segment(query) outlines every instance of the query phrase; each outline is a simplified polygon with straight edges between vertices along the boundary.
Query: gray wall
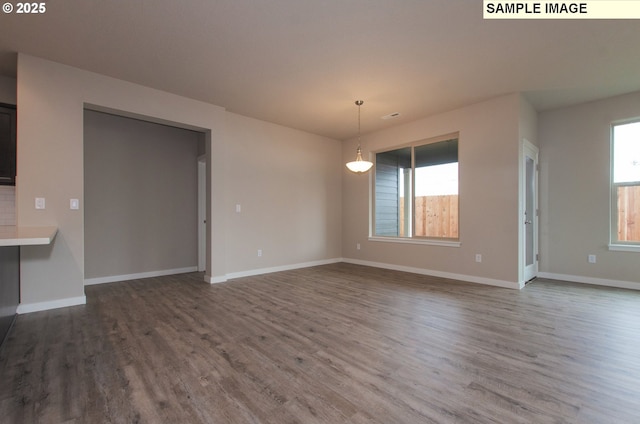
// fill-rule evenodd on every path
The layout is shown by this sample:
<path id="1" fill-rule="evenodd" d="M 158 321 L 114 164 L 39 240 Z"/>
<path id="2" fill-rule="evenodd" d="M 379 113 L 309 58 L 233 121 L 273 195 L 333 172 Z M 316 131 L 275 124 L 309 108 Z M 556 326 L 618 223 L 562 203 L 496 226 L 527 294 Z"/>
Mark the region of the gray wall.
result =
<path id="1" fill-rule="evenodd" d="M 199 133 L 193 131 L 87 110 L 84 116 L 85 279 L 193 267 L 197 265 L 197 162 Z"/>

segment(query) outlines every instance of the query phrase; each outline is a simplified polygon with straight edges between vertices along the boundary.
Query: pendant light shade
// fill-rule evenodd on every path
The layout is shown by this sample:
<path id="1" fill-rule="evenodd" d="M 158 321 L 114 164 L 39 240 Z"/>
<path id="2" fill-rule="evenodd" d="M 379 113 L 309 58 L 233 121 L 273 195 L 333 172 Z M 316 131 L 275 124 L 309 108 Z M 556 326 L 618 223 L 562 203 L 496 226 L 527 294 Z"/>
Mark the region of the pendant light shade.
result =
<path id="1" fill-rule="evenodd" d="M 373 162 L 363 160 L 362 155 L 360 141 L 360 108 L 363 103 L 363 100 L 358 100 L 354 103 L 358 106 L 358 145 L 356 153 L 356 157 L 355 161 L 348 162 L 346 165 L 349 170 L 355 173 L 364 173 L 370 170 L 373 165 Z"/>

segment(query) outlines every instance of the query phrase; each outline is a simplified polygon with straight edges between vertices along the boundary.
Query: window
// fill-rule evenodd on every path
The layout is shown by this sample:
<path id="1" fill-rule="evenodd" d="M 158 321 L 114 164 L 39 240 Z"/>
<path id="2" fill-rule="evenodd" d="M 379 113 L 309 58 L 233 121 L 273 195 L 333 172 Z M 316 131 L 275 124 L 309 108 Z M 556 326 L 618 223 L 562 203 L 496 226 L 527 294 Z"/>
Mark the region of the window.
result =
<path id="1" fill-rule="evenodd" d="M 458 209 L 458 134 L 453 134 L 419 142 L 406 147 L 376 153 L 375 162 L 374 217 L 373 236 L 422 240 L 459 240 Z"/>
<path id="2" fill-rule="evenodd" d="M 640 121 L 621 124 L 613 124 L 612 129 L 612 156 L 611 223 L 611 245 L 621 245 L 640 246 Z"/>

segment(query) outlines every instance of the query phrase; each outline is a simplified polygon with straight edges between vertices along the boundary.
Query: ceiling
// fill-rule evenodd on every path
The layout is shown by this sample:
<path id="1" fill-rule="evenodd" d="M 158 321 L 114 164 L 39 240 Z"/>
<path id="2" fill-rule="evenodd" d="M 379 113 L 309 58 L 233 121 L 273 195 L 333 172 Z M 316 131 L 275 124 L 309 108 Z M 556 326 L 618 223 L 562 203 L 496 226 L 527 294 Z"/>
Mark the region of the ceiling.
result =
<path id="1" fill-rule="evenodd" d="M 48 1 L 44 15 L 0 14 L 0 75 L 15 76 L 17 51 L 225 107 L 229 111 L 338 139 L 352 138 L 357 132 L 357 99 L 362 99 L 362 133 L 410 121 L 507 93 L 522 92 L 539 111 L 640 90 L 640 23 L 635 20 L 482 20 L 482 2 L 465 0 L 129 0 L 88 1 L 84 0 Z M 400 117 L 383 121 L 381 117 L 399 111 Z"/>

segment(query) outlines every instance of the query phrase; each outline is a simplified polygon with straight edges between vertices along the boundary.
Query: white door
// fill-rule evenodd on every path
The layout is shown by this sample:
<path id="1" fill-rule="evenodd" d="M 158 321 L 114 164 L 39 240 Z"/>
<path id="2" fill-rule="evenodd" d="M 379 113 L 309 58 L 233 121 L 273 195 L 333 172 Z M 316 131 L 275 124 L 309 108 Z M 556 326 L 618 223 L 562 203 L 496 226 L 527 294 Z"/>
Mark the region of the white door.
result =
<path id="1" fill-rule="evenodd" d="M 537 276 L 539 255 L 538 250 L 538 219 L 539 215 L 538 202 L 538 148 L 527 140 L 523 140 L 523 156 L 522 171 L 524 174 L 522 179 L 524 187 L 520 188 L 523 196 L 523 214 L 521 224 L 522 225 L 523 243 L 522 250 L 523 254 L 524 274 L 523 278 L 524 282 L 529 281 Z"/>
<path id="2" fill-rule="evenodd" d="M 206 160 L 204 156 L 198 157 L 198 271 L 202 272 L 205 271 L 206 265 Z"/>

